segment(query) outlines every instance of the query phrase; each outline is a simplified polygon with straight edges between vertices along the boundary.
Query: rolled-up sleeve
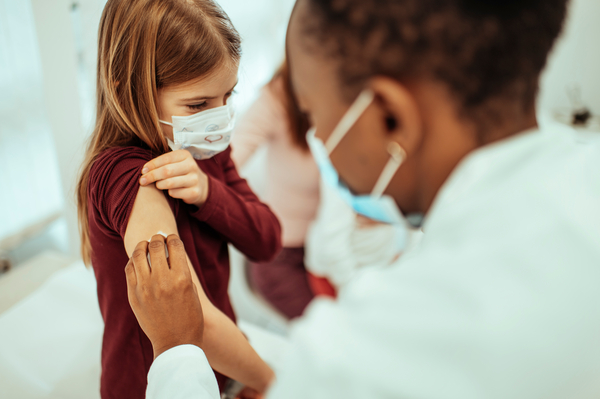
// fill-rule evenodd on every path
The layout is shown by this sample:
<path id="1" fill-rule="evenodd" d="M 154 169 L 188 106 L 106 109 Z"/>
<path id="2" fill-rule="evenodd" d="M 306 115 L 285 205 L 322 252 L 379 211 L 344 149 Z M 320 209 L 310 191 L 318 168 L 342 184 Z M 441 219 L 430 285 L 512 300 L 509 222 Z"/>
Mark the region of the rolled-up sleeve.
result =
<path id="1" fill-rule="evenodd" d="M 281 226 L 276 216 L 266 204 L 262 203 L 249 187 L 245 179 L 240 177 L 231 158 L 227 156 L 227 161 L 223 168 L 225 175 L 225 181 L 221 181 L 209 175 L 209 193 L 206 203 L 196 211 L 191 213 L 194 218 L 209 225 L 223 236 L 252 261 L 260 262 L 272 260 L 282 248 L 281 237 Z"/>

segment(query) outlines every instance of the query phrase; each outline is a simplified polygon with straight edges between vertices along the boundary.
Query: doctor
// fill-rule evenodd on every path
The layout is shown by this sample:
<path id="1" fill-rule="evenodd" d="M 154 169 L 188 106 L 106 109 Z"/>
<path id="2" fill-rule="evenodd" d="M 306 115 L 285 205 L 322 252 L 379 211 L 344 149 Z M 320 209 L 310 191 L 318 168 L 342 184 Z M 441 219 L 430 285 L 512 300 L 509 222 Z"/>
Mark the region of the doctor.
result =
<path id="1" fill-rule="evenodd" d="M 361 202 L 397 224 L 399 213 L 425 215 L 425 237 L 417 249 L 390 266 L 365 269 L 342 289 L 337 301 L 317 300 L 294 326 L 291 333 L 292 349 L 267 398 L 512 398 L 600 398 L 600 145 L 538 130 L 534 108 L 539 76 L 563 23 L 567 0 L 299 0 L 292 16 L 287 43 L 293 83 L 301 105 L 317 128 L 311 141 L 318 161 L 325 166 L 329 159 L 352 194 L 374 194 Z M 148 398 L 217 398 L 219 394 L 202 351 L 202 314 L 186 268 L 184 251 L 177 237 L 169 237 L 170 269 L 165 261 L 162 238 L 156 236 L 150 244 L 141 243 L 126 270 L 132 307 L 153 344 L 156 358 L 149 375 Z M 145 259 L 149 249 L 153 270 Z"/>

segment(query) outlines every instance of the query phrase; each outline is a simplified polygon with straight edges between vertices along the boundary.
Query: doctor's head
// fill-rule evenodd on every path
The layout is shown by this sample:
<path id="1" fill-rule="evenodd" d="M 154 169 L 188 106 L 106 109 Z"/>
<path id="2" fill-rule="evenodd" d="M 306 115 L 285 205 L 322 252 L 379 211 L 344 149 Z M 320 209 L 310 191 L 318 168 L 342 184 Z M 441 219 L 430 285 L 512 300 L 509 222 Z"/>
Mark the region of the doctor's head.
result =
<path id="1" fill-rule="evenodd" d="M 553 44 L 561 30 L 569 0 L 299 0 L 293 13 L 288 33 L 287 46 L 292 82 L 301 108 L 310 115 L 317 137 L 327 143 L 342 118 L 350 120 L 329 146 L 331 159 L 341 178 L 354 193 L 366 194 L 372 191 L 392 153 L 405 159 L 386 189 L 405 213 L 427 211 L 441 186 L 462 158 L 477 148 L 536 126 L 535 103 L 539 78 Z"/>

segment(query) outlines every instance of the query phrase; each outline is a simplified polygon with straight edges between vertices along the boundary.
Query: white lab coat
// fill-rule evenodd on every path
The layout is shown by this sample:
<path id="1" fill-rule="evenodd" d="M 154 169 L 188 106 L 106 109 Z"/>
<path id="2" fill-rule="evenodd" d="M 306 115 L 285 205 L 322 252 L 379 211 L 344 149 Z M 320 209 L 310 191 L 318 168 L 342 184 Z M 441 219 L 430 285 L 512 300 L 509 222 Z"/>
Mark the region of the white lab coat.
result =
<path id="1" fill-rule="evenodd" d="M 445 398 L 514 398 L 600 398 L 600 143 L 580 143 L 571 137 L 537 132 L 528 132 L 475 151 L 460 164 L 439 193 L 424 225 L 425 236 L 417 249 L 388 268 L 367 268 L 341 291 L 337 301 L 317 300 L 291 330 L 292 348 L 267 398 Z M 173 387 L 168 397 L 191 397 L 175 395 L 178 388 Z M 172 378 L 178 370 L 172 370 L 167 378 Z"/>
<path id="2" fill-rule="evenodd" d="M 158 356 L 152 365 L 148 375 L 148 385 L 146 395 L 147 399 L 184 399 L 220 399 L 219 390 L 215 376 L 202 349 L 193 345 L 182 345 L 171 349 Z"/>

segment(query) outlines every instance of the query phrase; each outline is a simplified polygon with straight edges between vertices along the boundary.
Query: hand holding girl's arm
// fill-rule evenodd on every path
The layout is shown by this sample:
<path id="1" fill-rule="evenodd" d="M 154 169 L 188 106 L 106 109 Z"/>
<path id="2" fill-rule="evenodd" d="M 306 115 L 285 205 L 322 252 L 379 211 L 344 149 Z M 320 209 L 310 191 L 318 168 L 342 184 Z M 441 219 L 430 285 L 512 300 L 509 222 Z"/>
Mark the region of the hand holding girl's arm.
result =
<path id="1" fill-rule="evenodd" d="M 274 376 L 273 372 L 268 366 L 257 354 L 244 336 L 231 320 L 214 306 L 207 297 L 188 259 L 187 260 L 189 269 L 197 291 L 204 315 L 204 325 L 203 348 L 212 367 L 216 370 L 232 378 L 261 392 L 265 390 Z M 153 184 L 139 189 L 127 227 L 125 235 L 125 248 L 129 256 L 132 256 L 139 242 L 146 241 L 159 231 L 163 232 L 168 235 L 177 233 L 177 227 L 174 216 L 163 193 L 157 189 Z"/>

